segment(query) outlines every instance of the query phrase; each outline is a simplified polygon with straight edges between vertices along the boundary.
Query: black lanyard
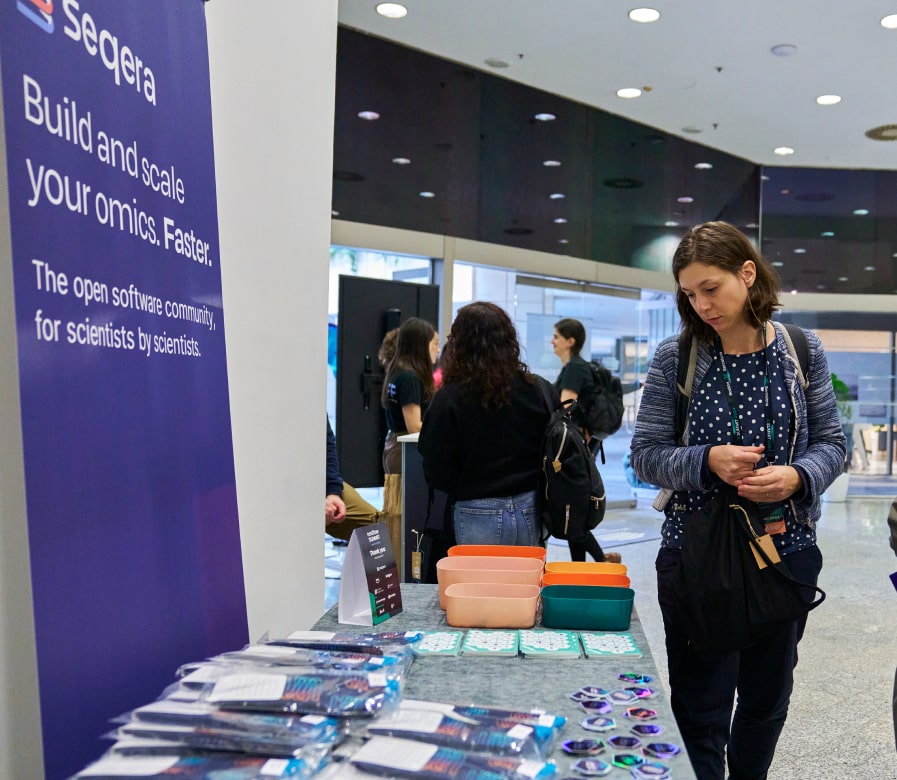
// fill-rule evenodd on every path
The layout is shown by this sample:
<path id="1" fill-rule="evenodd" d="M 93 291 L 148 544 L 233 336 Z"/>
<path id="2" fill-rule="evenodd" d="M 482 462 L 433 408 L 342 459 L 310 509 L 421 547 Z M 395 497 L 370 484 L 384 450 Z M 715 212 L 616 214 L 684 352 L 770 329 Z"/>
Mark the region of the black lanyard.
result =
<path id="1" fill-rule="evenodd" d="M 768 465 L 775 462 L 776 458 L 774 446 L 775 432 L 775 423 L 772 415 L 769 368 L 766 340 L 766 323 L 764 322 L 762 327 L 763 347 L 762 351 L 764 364 L 763 387 L 765 411 L 766 447 L 764 455 Z M 744 445 L 741 424 L 734 395 L 731 375 L 725 360 L 721 340 L 717 334 L 716 344 L 723 373 L 726 399 L 729 410 L 732 435 L 732 442 L 737 445 Z"/>

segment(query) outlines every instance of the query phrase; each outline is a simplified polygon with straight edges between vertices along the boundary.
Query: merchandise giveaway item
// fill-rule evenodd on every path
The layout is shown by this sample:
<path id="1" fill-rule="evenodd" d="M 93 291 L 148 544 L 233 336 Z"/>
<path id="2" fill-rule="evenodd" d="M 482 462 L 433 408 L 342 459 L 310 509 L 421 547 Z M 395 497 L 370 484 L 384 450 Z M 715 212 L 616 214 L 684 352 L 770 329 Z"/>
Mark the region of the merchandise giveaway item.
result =
<path id="1" fill-rule="evenodd" d="M 736 489 L 725 485 L 709 505 L 688 518 L 683 538 L 681 559 L 674 593 L 686 615 L 691 640 L 697 652 L 708 658 L 717 657 L 744 647 L 780 625 L 795 620 L 821 604 L 825 597 L 824 591 L 813 584 L 799 582 L 792 577 L 769 536 L 756 534 L 751 516 L 755 505 L 738 496 Z"/>
<path id="2" fill-rule="evenodd" d="M 542 463 L 537 486 L 537 505 L 543 540 L 550 536 L 564 540 L 579 540 L 586 536 L 603 520 L 606 507 L 606 493 L 593 457 L 578 426 L 573 422 L 571 414 L 575 401 L 554 409 L 546 384 L 539 382 L 545 402 L 551 413 L 543 438 Z"/>

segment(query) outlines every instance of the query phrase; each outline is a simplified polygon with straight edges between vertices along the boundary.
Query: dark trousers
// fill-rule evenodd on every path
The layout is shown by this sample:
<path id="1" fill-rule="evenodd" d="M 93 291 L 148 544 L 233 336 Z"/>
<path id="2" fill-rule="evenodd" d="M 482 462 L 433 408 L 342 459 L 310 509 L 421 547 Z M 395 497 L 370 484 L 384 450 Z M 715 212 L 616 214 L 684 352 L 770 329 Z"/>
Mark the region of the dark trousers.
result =
<path id="1" fill-rule="evenodd" d="M 661 548 L 656 561 L 659 601 L 665 628 L 672 709 L 698 780 L 724 780 L 727 760 L 730 780 L 765 780 L 785 721 L 793 687 L 793 670 L 798 661 L 797 645 L 804 632 L 806 617 L 784 625 L 740 651 L 709 661 L 698 657 L 690 647 L 682 612 L 672 593 L 671 584 L 680 560 L 680 551 Z M 815 546 L 787 556 L 785 560 L 793 577 L 803 582 L 816 583 L 822 564 L 821 552 Z"/>
<path id="2" fill-rule="evenodd" d="M 603 551 L 594 535 L 589 532 L 586 536 L 581 539 L 573 540 L 568 540 L 568 545 L 570 552 L 572 561 L 585 561 L 587 552 L 596 562 L 605 562 L 605 556 Z"/>

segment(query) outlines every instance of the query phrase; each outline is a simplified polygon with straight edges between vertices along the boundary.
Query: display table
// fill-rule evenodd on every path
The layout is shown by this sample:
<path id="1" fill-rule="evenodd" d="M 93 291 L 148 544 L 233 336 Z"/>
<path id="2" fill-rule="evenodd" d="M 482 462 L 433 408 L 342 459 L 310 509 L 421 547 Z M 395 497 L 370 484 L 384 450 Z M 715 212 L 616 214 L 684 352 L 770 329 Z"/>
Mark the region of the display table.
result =
<path id="1" fill-rule="evenodd" d="M 614 705 L 612 715 L 617 725 L 613 731 L 601 734 L 584 730 L 578 722 L 587 716 L 568 695 L 587 684 L 615 690 L 632 684 L 617 680 L 617 673 L 629 672 L 650 675 L 654 681 L 648 685 L 657 692 L 654 698 L 641 700 L 637 705 L 656 710 L 657 718 L 653 722 L 664 726 L 664 732 L 658 737 L 642 738 L 643 742 L 670 742 L 684 746 L 667 698 L 660 684 L 656 667 L 638 616 L 634 610 L 629 631 L 644 654 L 642 658 L 626 657 L 580 659 L 473 656 L 427 656 L 416 659 L 410 670 L 403 696 L 407 698 L 523 709 L 540 708 L 551 714 L 564 716 L 568 721 L 562 733 L 562 739 L 606 738 L 615 735 L 630 735 L 631 722 L 622 716 L 627 706 Z M 451 629 L 439 604 L 437 585 L 402 583 L 403 612 L 367 631 L 444 630 Z M 687 780 L 695 778 L 683 746 L 682 754 L 662 762 L 670 766 L 674 780 Z M 339 624 L 334 606 L 313 627 L 319 630 L 363 630 Z M 570 766 L 575 759 L 565 754 L 558 745 L 550 757 L 559 767 L 558 779 L 570 774 Z M 629 778 L 629 770 L 614 769 L 608 777 Z M 609 761 L 610 749 L 599 757 Z"/>

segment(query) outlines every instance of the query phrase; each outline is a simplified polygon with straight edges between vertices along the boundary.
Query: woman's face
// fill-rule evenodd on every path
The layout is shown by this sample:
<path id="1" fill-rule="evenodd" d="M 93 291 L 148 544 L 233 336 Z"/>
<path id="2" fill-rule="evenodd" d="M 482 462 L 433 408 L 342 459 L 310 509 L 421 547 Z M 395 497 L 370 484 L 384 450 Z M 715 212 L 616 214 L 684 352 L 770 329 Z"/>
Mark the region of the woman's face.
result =
<path id="1" fill-rule="evenodd" d="M 738 273 L 732 273 L 716 266 L 694 262 L 682 269 L 679 274 L 679 285 L 695 312 L 718 333 L 747 324 L 748 320 L 744 313 L 748 294 L 748 287 L 753 284 L 756 272 L 754 262 L 746 261 Z"/>
<path id="2" fill-rule="evenodd" d="M 551 341 L 552 347 L 555 354 L 562 359 L 569 357 L 572 348 L 575 343 L 575 339 L 571 338 L 564 338 L 555 328 Z"/>
<path id="3" fill-rule="evenodd" d="M 431 340 L 429 344 L 429 350 L 431 363 L 435 365 L 439 354 L 439 335 L 437 331 Z"/>

